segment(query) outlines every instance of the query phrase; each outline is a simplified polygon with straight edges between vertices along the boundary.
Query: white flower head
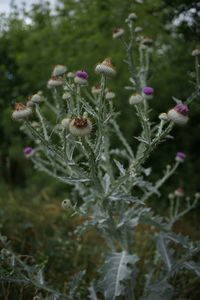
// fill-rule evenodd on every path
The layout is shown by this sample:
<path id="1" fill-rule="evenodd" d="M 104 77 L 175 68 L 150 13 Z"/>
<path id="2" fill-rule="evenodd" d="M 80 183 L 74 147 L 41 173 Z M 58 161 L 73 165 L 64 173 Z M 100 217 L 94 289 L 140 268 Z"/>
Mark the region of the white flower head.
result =
<path id="1" fill-rule="evenodd" d="M 116 96 L 114 92 L 110 91 L 107 91 L 105 95 L 105 97 L 107 100 L 111 100 L 115 98 L 115 96 Z"/>
<path id="2" fill-rule="evenodd" d="M 44 97 L 43 96 L 38 94 L 35 94 L 30 97 L 30 101 L 33 103 L 37 103 L 38 104 L 44 102 Z"/>
<path id="3" fill-rule="evenodd" d="M 66 93 L 65 91 L 62 97 L 63 100 L 67 100 L 70 99 L 71 95 L 70 93 L 66 91 Z"/>

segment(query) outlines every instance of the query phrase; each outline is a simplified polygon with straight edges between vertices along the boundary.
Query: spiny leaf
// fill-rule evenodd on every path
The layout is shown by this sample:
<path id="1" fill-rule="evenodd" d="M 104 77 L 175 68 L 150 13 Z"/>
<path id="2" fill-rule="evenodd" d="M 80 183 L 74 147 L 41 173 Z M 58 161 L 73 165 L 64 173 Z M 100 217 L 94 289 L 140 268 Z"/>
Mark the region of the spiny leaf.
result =
<path id="1" fill-rule="evenodd" d="M 124 251 L 120 253 L 110 253 L 105 255 L 105 263 L 101 269 L 100 271 L 101 273 L 104 277 L 100 284 L 101 289 L 104 291 L 105 300 L 114 300 L 116 296 L 117 297 L 121 295 L 125 295 L 126 291 L 125 289 L 124 282 L 131 278 L 131 274 L 132 276 L 132 271 L 129 265 L 134 265 L 138 260 L 138 256 L 129 254 L 125 251 Z"/>

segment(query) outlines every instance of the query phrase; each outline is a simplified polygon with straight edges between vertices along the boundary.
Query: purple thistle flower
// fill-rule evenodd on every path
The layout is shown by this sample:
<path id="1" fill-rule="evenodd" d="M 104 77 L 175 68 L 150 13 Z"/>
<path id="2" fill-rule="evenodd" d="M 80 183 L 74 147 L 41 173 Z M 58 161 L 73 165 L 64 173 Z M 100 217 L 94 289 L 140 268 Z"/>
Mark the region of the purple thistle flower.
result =
<path id="1" fill-rule="evenodd" d="M 185 116 L 187 116 L 187 115 L 189 111 L 188 107 L 182 104 L 178 104 L 175 106 L 175 110 L 179 113 Z"/>
<path id="2" fill-rule="evenodd" d="M 80 70 L 76 72 L 76 76 L 82 78 L 87 79 L 88 78 L 88 74 L 84 71 L 82 70 Z"/>
<path id="3" fill-rule="evenodd" d="M 153 95 L 154 93 L 154 89 L 151 87 L 144 87 L 143 89 L 143 93 L 147 95 Z"/>
<path id="4" fill-rule="evenodd" d="M 28 148 L 24 148 L 23 153 L 26 155 L 30 154 L 33 150 L 33 148 L 31 147 L 26 147 Z"/>
<path id="5" fill-rule="evenodd" d="M 185 154 L 181 152 L 177 152 L 176 157 L 178 157 L 182 159 L 185 159 L 186 157 L 186 155 Z"/>

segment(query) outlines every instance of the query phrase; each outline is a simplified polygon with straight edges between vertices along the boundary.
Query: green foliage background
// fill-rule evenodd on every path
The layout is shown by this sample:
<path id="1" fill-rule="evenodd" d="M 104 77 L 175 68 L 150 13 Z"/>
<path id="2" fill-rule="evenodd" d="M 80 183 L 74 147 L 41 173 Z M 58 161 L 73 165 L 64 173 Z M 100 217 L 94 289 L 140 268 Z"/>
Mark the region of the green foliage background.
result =
<path id="1" fill-rule="evenodd" d="M 61 257 L 68 248 L 68 255 L 73 255 L 77 244 L 73 239 L 73 234 L 69 235 L 67 229 L 57 230 L 68 222 L 68 229 L 77 221 L 61 214 L 59 206 L 61 201 L 67 196 L 67 187 L 34 170 L 30 162 L 23 157 L 22 149 L 30 145 L 28 140 L 19 132 L 19 124 L 10 118 L 15 100 L 25 102 L 27 97 L 39 90 L 43 90 L 46 95 L 50 96 L 46 83 L 55 64 L 65 64 L 71 72 L 81 69 L 86 70 L 89 75 L 89 87 L 98 82 L 98 77 L 94 72 L 94 65 L 106 57 L 111 57 L 117 70 L 117 77 L 109 81 L 109 86 L 117 95 L 115 102 L 116 110 L 121 112 L 119 119 L 120 126 L 133 148 L 138 143 L 134 139 L 140 129 L 137 121 L 134 109 L 127 104 L 130 92 L 123 87 L 129 84 L 129 76 L 126 65 L 123 61 L 125 54 L 120 41 L 112 39 L 112 29 L 116 27 L 126 28 L 124 21 L 130 12 L 135 11 L 138 17 L 136 24 L 144 28 L 144 35 L 152 37 L 154 41 L 154 49 L 151 60 L 151 73 L 148 84 L 155 88 L 155 97 L 152 101 L 152 115 L 155 122 L 160 112 L 165 112 L 174 105 L 173 96 L 183 100 L 189 96 L 193 89 L 190 74 L 194 69 L 194 60 L 191 54 L 192 50 L 199 45 L 200 22 L 198 16 L 200 9 L 197 1 L 176 0 L 172 1 L 154 0 L 133 1 L 129 0 L 83 0 L 79 1 L 69 0 L 59 0 L 56 11 L 53 15 L 47 2 L 43 1 L 39 4 L 33 4 L 31 10 L 27 11 L 25 6 L 20 8 L 13 3 L 11 12 L 9 16 L 1 16 L 0 29 L 0 109 L 1 113 L 0 124 L 0 199 L 2 223 L 6 234 L 14 238 L 14 245 L 19 252 L 34 254 L 42 261 L 49 257 L 49 268 L 54 267 L 55 274 L 51 276 L 52 283 L 58 273 L 71 277 L 66 270 L 59 271 L 63 268 L 61 258 L 56 256 L 57 264 L 55 265 L 55 243 Z M 200 189 L 199 180 L 200 161 L 199 157 L 200 107 L 200 99 L 190 106 L 190 121 L 186 127 L 182 128 L 175 127 L 173 134 L 175 138 L 162 145 L 153 155 L 149 162 L 153 170 L 153 180 L 158 178 L 164 166 L 173 160 L 176 152 L 180 151 L 187 154 L 187 160 L 177 173 L 162 190 L 165 197 L 152 200 L 152 205 L 160 203 L 159 209 L 168 206 L 167 194 L 180 186 L 191 196 Z M 94 245 L 86 246 L 90 236 L 77 243 L 81 248 L 80 259 L 74 258 L 68 268 L 74 268 L 74 273 L 78 272 L 77 265 L 86 265 L 92 271 L 96 253 L 92 251 Z M 192 8 L 196 8 L 193 14 L 193 23 L 189 25 L 185 20 L 176 27 L 172 26 L 174 19 Z M 183 230 L 197 238 L 198 234 L 193 230 L 190 219 Z M 36 239 L 33 245 L 29 239 L 27 243 L 22 244 L 22 236 L 27 239 L 30 234 Z M 191 215 L 191 220 L 197 220 L 199 207 L 196 212 Z M 28 17 L 31 21 L 29 25 L 23 21 Z M 69 244 L 62 246 L 65 236 Z M 135 46 L 135 61 L 137 62 L 137 46 Z M 49 237 L 45 251 L 45 236 Z M 51 222 L 44 219 L 50 218 Z"/>

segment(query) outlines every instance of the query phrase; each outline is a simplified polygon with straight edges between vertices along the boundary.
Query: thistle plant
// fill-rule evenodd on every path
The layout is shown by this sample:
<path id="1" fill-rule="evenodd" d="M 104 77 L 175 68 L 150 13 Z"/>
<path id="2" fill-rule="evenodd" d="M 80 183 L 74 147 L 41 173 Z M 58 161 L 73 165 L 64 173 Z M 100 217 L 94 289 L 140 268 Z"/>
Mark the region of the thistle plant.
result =
<path id="1" fill-rule="evenodd" d="M 129 69 L 131 86 L 127 87 L 134 92 L 127 101 L 137 116 L 141 126 L 141 134 L 137 137 L 138 145 L 136 149 L 132 149 L 125 138 L 117 122 L 118 113 L 114 110 L 113 99 L 116 94 L 108 89 L 108 79 L 113 80 L 117 72 L 110 58 L 106 58 L 95 66 L 95 71 L 99 76 L 101 82 L 91 88 L 91 94 L 88 88 L 91 74 L 87 74 L 86 70 L 79 70 L 75 74 L 71 72 L 67 73 L 67 67 L 58 65 L 55 67 L 47 85 L 52 92 L 52 99 L 48 99 L 40 92 L 29 98 L 26 105 L 17 102 L 13 118 L 23 123 L 21 129 L 36 144 L 35 148 L 29 147 L 24 149 L 25 156 L 32 161 L 38 171 L 43 172 L 59 181 L 71 186 L 66 199 L 62 203 L 62 209 L 71 209 L 73 214 L 77 214 L 85 220 L 81 226 L 75 229 L 77 234 L 81 234 L 92 227 L 96 228 L 106 242 L 108 251 L 104 254 L 104 263 L 99 271 L 100 276 L 92 282 L 88 290 L 89 299 L 104 299 L 108 300 L 121 299 L 139 299 L 143 300 L 158 299 L 172 299 L 174 293 L 173 276 L 185 268 L 193 271 L 200 276 L 200 265 L 193 260 L 200 250 L 200 242 L 191 242 L 189 238 L 173 232 L 173 225 L 184 215 L 196 206 L 199 199 L 199 193 L 195 194 L 193 199 L 189 198 L 184 199 L 184 193 L 181 188 L 169 195 L 169 209 L 164 216 L 155 215 L 147 202 L 152 196 L 161 197 L 160 189 L 186 159 L 186 155 L 180 151 L 172 159 L 171 165 L 167 165 L 161 178 L 154 182 L 150 182 L 151 168 L 147 166 L 148 160 L 152 152 L 158 147 L 161 142 L 166 142 L 174 126 L 184 126 L 188 121 L 188 107 L 200 94 L 199 61 L 200 50 L 194 50 L 196 78 L 194 93 L 184 101 L 175 99 L 176 103 L 168 112 L 163 112 L 159 115 L 157 124 L 152 122 L 150 106 L 154 104 L 154 89 L 148 85 L 149 59 L 152 50 L 153 40 L 142 35 L 142 28 L 134 25 L 137 17 L 133 12 L 126 20 L 130 36 L 128 42 L 124 38 L 125 29 L 116 28 L 113 33 L 113 38 L 122 42 L 126 55 L 125 62 Z M 42 267 L 31 273 L 27 264 L 18 258 L 17 263 L 22 270 L 17 274 L 23 281 L 36 286 L 41 293 L 40 298 L 46 295 L 47 299 L 81 299 L 81 295 L 75 293 L 76 287 L 64 295 L 49 288 L 41 277 Z M 141 263 L 140 250 L 136 236 L 140 224 L 146 224 L 149 232 L 145 238 L 153 244 L 150 258 Z M 133 44 L 136 40 L 138 47 L 139 66 L 133 61 Z M 113 148 L 111 138 L 113 134 L 119 139 L 120 148 Z M 53 117 L 49 118 L 49 114 L 42 113 L 42 106 L 46 106 Z M 81 272 L 76 278 L 75 283 L 83 276 L 85 272 Z M 9 248 L 9 260 L 14 255 Z M 40 274 L 38 281 L 33 274 Z M 15 272 L 14 262 L 11 269 Z M 5 252 L 1 257 L 5 261 Z M 8 247 L 4 241 L 4 248 Z"/>

